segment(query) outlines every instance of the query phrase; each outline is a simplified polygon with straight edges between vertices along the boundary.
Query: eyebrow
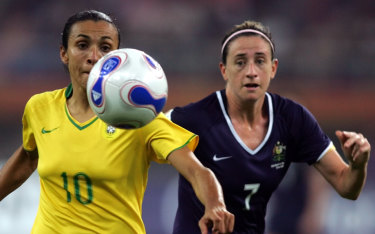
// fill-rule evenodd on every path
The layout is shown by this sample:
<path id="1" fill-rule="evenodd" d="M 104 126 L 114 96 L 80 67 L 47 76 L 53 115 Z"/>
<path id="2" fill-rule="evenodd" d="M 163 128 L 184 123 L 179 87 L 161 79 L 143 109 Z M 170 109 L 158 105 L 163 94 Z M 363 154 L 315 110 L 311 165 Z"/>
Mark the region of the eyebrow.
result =
<path id="1" fill-rule="evenodd" d="M 246 53 L 241 53 L 237 54 L 234 56 L 235 58 L 246 57 Z M 255 55 L 258 56 L 266 56 L 266 53 L 262 52 L 256 52 Z"/>
<path id="2" fill-rule="evenodd" d="M 90 39 L 90 37 L 84 34 L 78 34 L 76 38 L 83 37 L 87 39 Z M 101 40 L 106 40 L 107 39 L 112 40 L 114 39 L 109 36 L 103 36 L 102 35 Z"/>

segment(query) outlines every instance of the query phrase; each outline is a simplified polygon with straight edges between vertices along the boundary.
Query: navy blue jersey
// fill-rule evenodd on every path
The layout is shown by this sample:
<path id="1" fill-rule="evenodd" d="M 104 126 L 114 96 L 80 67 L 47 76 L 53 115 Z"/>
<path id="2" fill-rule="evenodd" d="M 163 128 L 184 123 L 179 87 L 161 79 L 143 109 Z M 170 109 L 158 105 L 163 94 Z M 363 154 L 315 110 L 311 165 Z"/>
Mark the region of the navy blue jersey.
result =
<path id="1" fill-rule="evenodd" d="M 170 113 L 172 121 L 200 136 L 200 143 L 194 152 L 203 165 L 211 169 L 215 174 L 222 186 L 227 209 L 235 215 L 235 224 L 234 233 L 263 233 L 265 228 L 265 219 L 267 204 L 271 195 L 278 186 L 285 174 L 291 162 L 304 162 L 311 164 L 315 162 L 327 152 L 332 144 L 327 135 L 323 132 L 315 119 L 309 111 L 301 105 L 275 94 L 266 93 L 265 105 L 267 105 L 269 117 L 269 124 L 265 138 L 257 148 L 251 149 L 245 145 L 234 129 L 226 110 L 226 102 L 225 89 L 214 93 L 198 102 L 190 104 L 184 107 L 177 107 Z M 200 233 L 198 223 L 204 212 L 204 207 L 197 198 L 189 182 L 180 175 L 178 193 L 178 207 L 174 227 L 174 234 L 188 234 Z"/>

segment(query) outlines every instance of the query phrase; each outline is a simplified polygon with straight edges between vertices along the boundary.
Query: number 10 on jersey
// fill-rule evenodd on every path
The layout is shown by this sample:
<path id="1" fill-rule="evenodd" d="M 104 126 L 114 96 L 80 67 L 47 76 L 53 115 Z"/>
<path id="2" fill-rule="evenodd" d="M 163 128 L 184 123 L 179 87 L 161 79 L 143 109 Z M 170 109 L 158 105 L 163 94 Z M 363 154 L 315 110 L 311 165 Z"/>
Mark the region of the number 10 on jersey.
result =
<path id="1" fill-rule="evenodd" d="M 77 201 L 85 205 L 92 203 L 93 197 L 92 183 L 90 177 L 84 173 L 80 172 L 75 174 L 72 178 L 73 178 L 74 190 L 74 195 Z M 70 192 L 69 191 L 68 187 L 69 183 L 68 178 L 69 178 L 66 172 L 62 172 L 61 176 L 63 180 L 63 187 L 67 194 L 67 202 L 71 202 L 72 197 Z M 81 187 L 85 187 L 86 187 L 87 191 L 87 199 L 82 198 L 81 193 Z M 82 183 L 86 183 L 86 185 L 82 186 Z"/>

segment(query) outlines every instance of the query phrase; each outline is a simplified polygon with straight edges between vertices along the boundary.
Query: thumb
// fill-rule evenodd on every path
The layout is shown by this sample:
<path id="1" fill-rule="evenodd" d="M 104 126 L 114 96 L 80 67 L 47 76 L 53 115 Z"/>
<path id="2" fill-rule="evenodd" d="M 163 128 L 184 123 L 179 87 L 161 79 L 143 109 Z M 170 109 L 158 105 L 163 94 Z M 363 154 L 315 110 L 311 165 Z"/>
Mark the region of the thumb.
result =
<path id="1" fill-rule="evenodd" d="M 347 138 L 343 131 L 337 130 L 335 133 L 341 144 L 342 145 L 343 145 L 345 141 L 346 141 L 348 137 Z"/>
<path id="2" fill-rule="evenodd" d="M 345 147 L 345 144 L 347 140 L 348 140 L 350 136 L 347 132 L 343 131 L 336 130 L 336 135 L 340 142 L 341 146 L 341 148 L 343 152 L 347 159 L 350 159 L 348 160 L 352 161 L 351 155 L 353 150 L 353 146 L 351 146 Z"/>
<path id="3" fill-rule="evenodd" d="M 203 218 L 199 221 L 199 225 L 201 232 L 201 234 L 208 234 L 208 227 L 210 224 L 208 223 L 211 223 L 207 220 Z"/>

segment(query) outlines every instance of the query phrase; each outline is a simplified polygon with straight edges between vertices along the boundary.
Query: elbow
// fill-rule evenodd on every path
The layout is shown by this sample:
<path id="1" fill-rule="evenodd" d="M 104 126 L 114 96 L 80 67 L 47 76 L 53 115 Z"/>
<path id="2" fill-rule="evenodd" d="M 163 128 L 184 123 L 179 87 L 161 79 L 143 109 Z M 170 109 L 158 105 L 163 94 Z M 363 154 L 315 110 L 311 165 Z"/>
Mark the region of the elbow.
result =
<path id="1" fill-rule="evenodd" d="M 350 200 L 354 200 L 352 201 L 358 200 L 356 199 L 360 196 L 355 196 L 352 195 L 348 196 L 341 196 L 344 198 Z"/>
<path id="2" fill-rule="evenodd" d="M 360 191 L 356 192 L 348 192 L 339 194 L 342 196 L 340 197 L 342 197 L 349 200 L 353 200 L 353 201 L 357 200 L 360 194 Z"/>

